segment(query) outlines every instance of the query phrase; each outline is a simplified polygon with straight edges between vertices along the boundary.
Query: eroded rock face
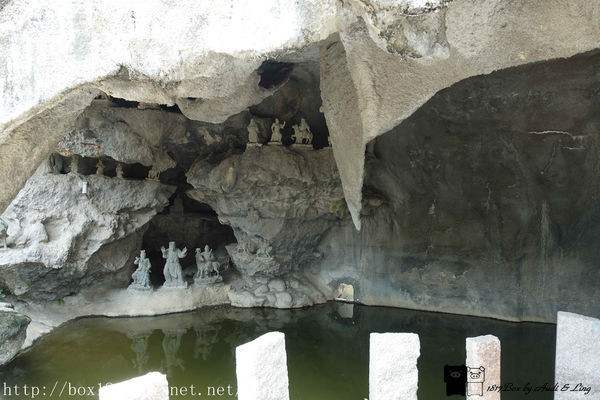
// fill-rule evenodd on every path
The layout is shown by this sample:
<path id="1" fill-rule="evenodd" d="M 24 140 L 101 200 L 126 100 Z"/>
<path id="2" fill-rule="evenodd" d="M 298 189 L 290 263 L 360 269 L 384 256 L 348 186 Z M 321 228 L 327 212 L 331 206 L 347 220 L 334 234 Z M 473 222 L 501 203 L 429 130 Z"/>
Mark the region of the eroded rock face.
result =
<path id="1" fill-rule="evenodd" d="M 20 351 L 26 337 L 26 331 L 27 327 L 31 321 L 29 317 L 13 311 L 0 311 L 0 365 L 7 363 Z"/>
<path id="2" fill-rule="evenodd" d="M 326 301 L 329 293 L 319 291 L 303 273 L 304 269 L 323 256 L 315 249 L 327 231 L 348 215 L 330 148 L 315 150 L 303 147 L 270 146 L 248 147 L 243 154 L 231 156 L 216 166 L 201 159 L 195 163 L 187 174 L 188 180 L 195 188 L 187 193 L 196 200 L 210 204 L 217 212 L 220 222 L 232 226 L 238 244 L 227 246 L 228 251 L 242 279 L 233 284 L 230 296 L 233 305 L 244 306 L 267 306 L 285 308 L 300 307 Z"/>
<path id="3" fill-rule="evenodd" d="M 597 221 L 598 217 L 599 176 L 598 172 L 599 148 L 598 82 L 595 77 L 600 60 L 596 52 L 570 59 L 518 68 L 467 80 L 441 92 L 398 127 L 376 139 L 368 149 L 362 218 L 364 223 L 360 234 L 351 234 L 350 227 L 330 231 L 319 250 L 327 256 L 318 272 L 321 280 L 329 285 L 345 282 L 355 284 L 355 297 L 364 303 L 429 309 L 514 319 L 553 321 L 557 310 L 564 309 L 595 315 L 599 310 L 594 294 L 600 282 Z"/>
<path id="4" fill-rule="evenodd" d="M 129 282 L 133 258 L 139 250 L 146 225 L 154 215 L 166 205 L 174 188 L 155 181 L 135 181 L 94 175 L 84 176 L 76 174 L 50 174 L 43 165 L 30 180 L 2 216 L 9 226 L 9 250 L 0 254 L 0 278 L 2 286 L 18 296 L 34 299 L 59 299 L 84 287 L 102 284 L 126 286 Z M 83 181 L 88 183 L 88 195 L 81 194 Z"/>
<path id="5" fill-rule="evenodd" d="M 313 251 L 326 231 L 343 215 L 343 197 L 336 168 L 329 148 L 318 150 L 297 147 L 264 146 L 260 147 L 248 147 L 243 154 L 231 156 L 216 166 L 204 160 L 197 161 L 187 173 L 188 181 L 195 189 L 188 191 L 189 196 L 214 208 L 221 222 L 232 227 L 238 242 L 236 248 L 228 250 L 238 269 L 248 275 L 262 274 L 266 276 L 276 276 L 289 272 L 295 268 L 312 262 L 321 256 Z"/>

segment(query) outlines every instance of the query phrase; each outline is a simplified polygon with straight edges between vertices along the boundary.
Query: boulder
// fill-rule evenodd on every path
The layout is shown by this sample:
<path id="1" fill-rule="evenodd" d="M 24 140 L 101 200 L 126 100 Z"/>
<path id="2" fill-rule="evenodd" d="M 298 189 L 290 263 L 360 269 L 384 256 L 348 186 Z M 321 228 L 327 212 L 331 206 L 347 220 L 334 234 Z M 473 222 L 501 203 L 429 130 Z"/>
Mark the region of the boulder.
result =
<path id="1" fill-rule="evenodd" d="M 26 337 L 26 331 L 31 319 L 26 316 L 13 311 L 7 310 L 4 307 L 0 312 L 0 365 L 4 364 L 12 360 L 21 349 Z"/>

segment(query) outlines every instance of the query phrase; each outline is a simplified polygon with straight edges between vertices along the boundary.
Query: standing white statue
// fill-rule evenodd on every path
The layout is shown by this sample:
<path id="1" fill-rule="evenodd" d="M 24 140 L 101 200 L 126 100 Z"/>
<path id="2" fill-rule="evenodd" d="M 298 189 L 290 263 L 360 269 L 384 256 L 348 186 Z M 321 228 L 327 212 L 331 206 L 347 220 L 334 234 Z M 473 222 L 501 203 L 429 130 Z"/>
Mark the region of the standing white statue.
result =
<path id="1" fill-rule="evenodd" d="M 73 155 L 71 159 L 71 173 L 78 174 L 79 172 L 79 158 L 77 155 Z"/>
<path id="2" fill-rule="evenodd" d="M 291 138 L 295 140 L 295 144 L 311 144 L 313 139 L 313 135 L 311 131 L 309 126 L 304 118 L 302 118 L 300 125 L 293 125 L 292 128 L 294 131 L 294 133 Z"/>
<path id="3" fill-rule="evenodd" d="M 101 160 L 99 160 L 96 166 L 96 175 L 104 175 L 104 165 Z"/>
<path id="4" fill-rule="evenodd" d="M 138 266 L 132 275 L 133 281 L 129 286 L 128 289 L 133 290 L 140 290 L 144 291 L 151 290 L 152 288 L 149 275 L 151 270 L 151 265 L 150 261 L 146 256 L 146 251 L 141 249 L 140 256 L 135 258 L 134 264 Z"/>
<path id="5" fill-rule="evenodd" d="M 162 255 L 166 262 L 164 269 L 165 282 L 164 287 L 181 288 L 186 288 L 188 283 L 183 280 L 182 268 L 179 262 L 179 258 L 184 258 L 187 254 L 187 249 L 180 250 L 175 247 L 175 242 L 169 242 L 169 249 L 161 248 Z"/>
<path id="6" fill-rule="evenodd" d="M 120 179 L 123 179 L 123 167 L 121 163 L 118 163 L 116 167 L 116 177 Z"/>
<path id="7" fill-rule="evenodd" d="M 197 272 L 194 277 L 194 283 L 214 283 L 222 281 L 222 278 L 219 273 L 220 264 L 216 259 L 211 248 L 207 244 L 203 251 L 199 248 L 196 249 L 196 256 Z M 210 276 L 214 271 L 215 275 Z"/>
<path id="8" fill-rule="evenodd" d="M 282 142 L 282 138 L 281 129 L 285 128 L 286 123 L 285 120 L 283 124 L 280 124 L 280 123 L 277 117 L 271 127 L 272 133 L 269 144 L 270 143 L 275 144 L 281 144 Z"/>
<path id="9" fill-rule="evenodd" d="M 8 226 L 6 222 L 1 219 L 0 220 L 0 240 L 3 246 L 0 250 L 1 251 L 5 251 L 8 249 L 7 244 L 7 232 Z"/>
<path id="10" fill-rule="evenodd" d="M 258 133 L 259 131 L 258 126 L 254 118 L 252 118 L 247 128 L 248 132 L 248 141 L 250 145 L 258 145 L 258 139 L 259 141 Z"/>

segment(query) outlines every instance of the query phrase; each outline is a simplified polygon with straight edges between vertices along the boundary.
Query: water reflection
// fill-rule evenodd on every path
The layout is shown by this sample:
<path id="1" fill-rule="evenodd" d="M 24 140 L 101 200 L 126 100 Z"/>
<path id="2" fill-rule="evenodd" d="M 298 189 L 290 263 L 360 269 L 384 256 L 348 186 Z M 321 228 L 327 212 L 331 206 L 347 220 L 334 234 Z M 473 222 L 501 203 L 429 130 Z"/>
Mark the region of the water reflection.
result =
<path id="1" fill-rule="evenodd" d="M 100 383 L 121 381 L 151 371 L 159 370 L 167 374 L 171 386 L 192 386 L 205 394 L 209 387 L 235 387 L 235 347 L 269 331 L 277 330 L 286 332 L 291 400 L 361 399 L 368 397 L 368 345 L 370 332 L 417 332 L 421 337 L 421 355 L 419 362 L 419 400 L 445 399 L 443 368 L 444 364 L 457 365 L 465 361 L 464 341 L 466 337 L 492 333 L 502 340 L 502 382 L 542 384 L 553 380 L 555 326 L 543 324 L 516 324 L 486 319 L 396 309 L 368 307 L 339 303 L 330 304 L 301 310 L 280 310 L 215 308 L 189 313 L 147 318 L 89 318 L 68 323 L 40 340 L 34 347 L 0 370 L 1 377 L 8 385 L 23 384 L 51 387 L 58 381 L 80 386 L 96 386 Z M 550 393 L 531 393 L 526 399 L 552 399 Z M 518 399 L 524 396 L 519 393 L 503 393 L 503 399 Z M 172 396 L 176 399 L 194 398 L 183 396 Z M 223 400 L 236 397 L 223 395 Z"/>

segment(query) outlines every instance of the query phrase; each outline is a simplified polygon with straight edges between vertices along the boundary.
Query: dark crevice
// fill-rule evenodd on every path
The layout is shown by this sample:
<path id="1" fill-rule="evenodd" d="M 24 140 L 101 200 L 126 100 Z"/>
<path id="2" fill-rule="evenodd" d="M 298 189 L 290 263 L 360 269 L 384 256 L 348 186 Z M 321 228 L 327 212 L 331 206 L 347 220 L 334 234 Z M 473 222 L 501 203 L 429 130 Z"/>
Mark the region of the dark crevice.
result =
<path id="1" fill-rule="evenodd" d="M 293 63 L 280 62 L 272 60 L 265 60 L 257 70 L 260 77 L 259 86 L 266 89 L 269 89 L 281 84 L 287 80 L 294 67 Z"/>

